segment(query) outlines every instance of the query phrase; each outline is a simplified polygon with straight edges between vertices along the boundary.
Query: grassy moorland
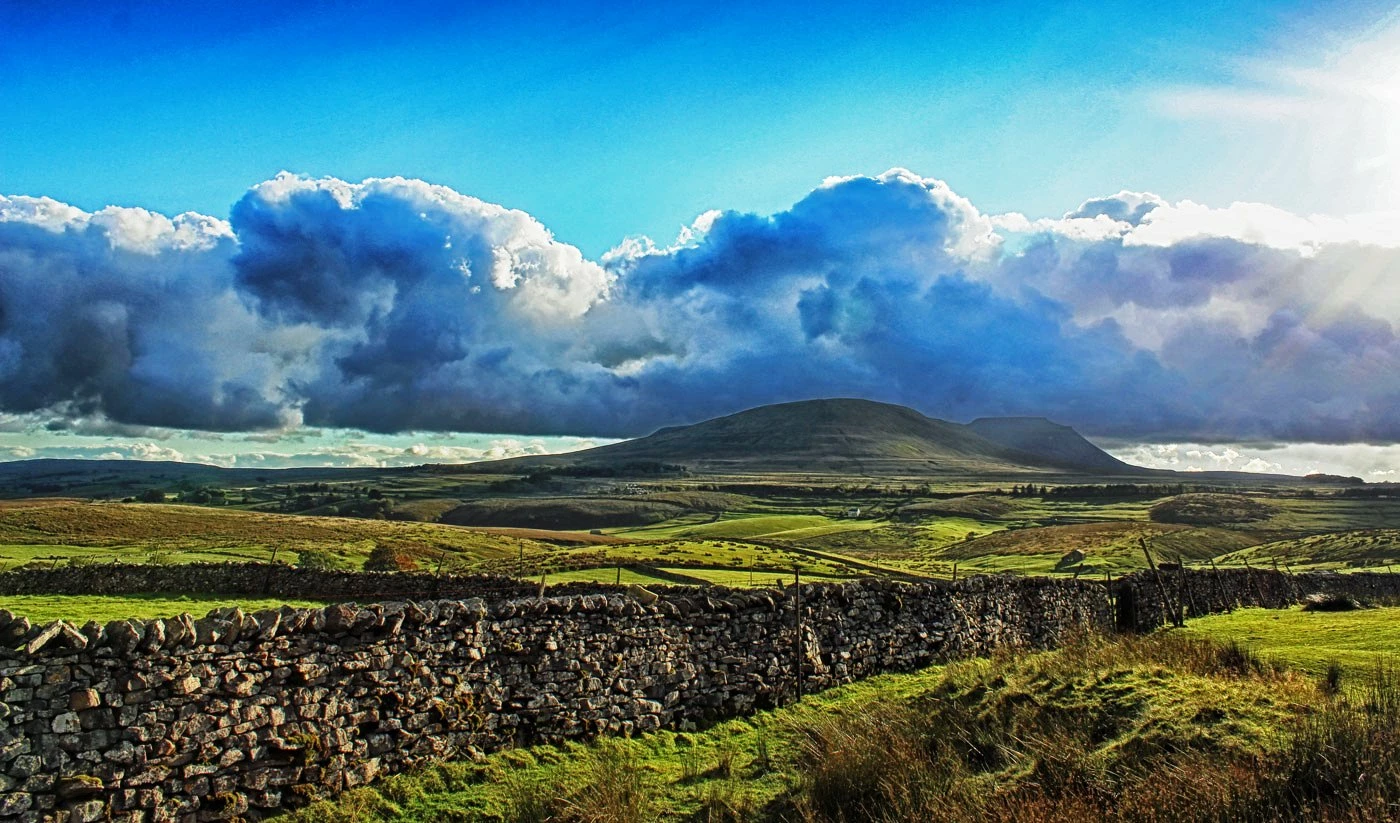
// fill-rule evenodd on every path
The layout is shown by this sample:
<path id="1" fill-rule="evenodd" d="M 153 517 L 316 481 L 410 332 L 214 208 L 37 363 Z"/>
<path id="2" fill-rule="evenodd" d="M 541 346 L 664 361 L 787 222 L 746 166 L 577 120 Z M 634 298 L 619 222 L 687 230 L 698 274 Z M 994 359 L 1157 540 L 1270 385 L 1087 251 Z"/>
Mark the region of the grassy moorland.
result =
<path id="1" fill-rule="evenodd" d="M 1077 563 L 1082 573 L 1099 574 L 1106 572 L 1117 574 L 1140 569 L 1146 564 L 1141 545 L 1145 539 L 1159 557 L 1201 561 L 1252 544 L 1251 538 L 1238 532 L 1221 528 L 1204 528 L 1147 522 L 1103 522 L 1087 524 L 1055 526 L 999 532 L 949 546 L 939 554 L 942 559 L 958 562 L 968 569 L 987 572 L 1010 571 L 1026 574 L 1047 574 L 1065 570 L 1062 561 L 1071 553 L 1081 554 L 1084 558 Z"/>
<path id="2" fill-rule="evenodd" d="M 1083 641 L 1054 652 L 964 662 L 903 675 L 886 675 L 805 698 L 801 703 L 689 733 L 666 731 L 629 740 L 524 748 L 392 778 L 294 813 L 288 821 L 574 821 L 808 821 L 815 823 L 922 820 L 1063 822 L 1076 821 L 1391 821 L 1400 788 L 1400 760 L 1393 751 L 1400 729 L 1400 691 L 1389 676 L 1375 674 L 1375 661 L 1400 648 L 1396 637 L 1376 641 L 1343 677 L 1354 689 L 1295 666 L 1284 642 L 1296 628 L 1259 627 L 1253 613 L 1240 612 L 1201 630 L 1163 632 L 1143 638 Z M 1351 615 L 1331 613 L 1308 616 L 1347 633 Z M 1281 652 L 1275 659 L 1230 640 L 1237 634 L 1254 637 L 1261 647 Z M 1394 609 L 1375 612 L 1393 621 Z"/>

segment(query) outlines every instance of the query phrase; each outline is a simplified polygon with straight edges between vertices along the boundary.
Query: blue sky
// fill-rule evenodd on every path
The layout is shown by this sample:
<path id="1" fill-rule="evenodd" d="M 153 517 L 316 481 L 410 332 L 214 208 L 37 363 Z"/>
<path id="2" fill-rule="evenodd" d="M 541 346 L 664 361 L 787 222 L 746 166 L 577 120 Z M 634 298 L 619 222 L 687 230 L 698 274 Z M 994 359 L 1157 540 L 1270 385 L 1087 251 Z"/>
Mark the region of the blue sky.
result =
<path id="1" fill-rule="evenodd" d="M 571 448 L 776 401 L 849 394 L 902 403 L 951 420 L 1001 414 L 1045 414 L 1098 438 L 1132 460 L 1161 467 L 1348 471 L 1381 480 L 1400 470 L 1400 158 L 1400 16 L 1393 3 L 1250 2 L 887 4 L 397 3 L 0 3 L 0 456 L 173 457 L 252 465 L 412 463 Z"/>
<path id="2" fill-rule="evenodd" d="M 1299 180 L 1296 137 L 1272 124 L 1203 121 L 1164 110 L 1159 97 L 1177 88 L 1236 84 L 1242 61 L 1281 58 L 1307 62 L 1384 18 L 1383 3 L 1206 2 L 1105 5 L 1098 3 L 857 4 L 567 3 L 0 3 L 0 100 L 6 124 L 0 148 L 0 193 L 46 195 L 90 210 L 113 204 L 223 216 L 247 187 L 282 170 L 351 180 L 391 175 L 421 178 L 530 213 L 593 257 L 634 233 L 666 238 L 707 208 L 776 212 L 830 174 L 874 174 L 899 165 L 946 180 L 985 209 L 1057 217 L 1087 197 L 1127 188 L 1216 204 L 1253 199 L 1304 213 L 1373 209 L 1386 194 L 1335 174 Z"/>

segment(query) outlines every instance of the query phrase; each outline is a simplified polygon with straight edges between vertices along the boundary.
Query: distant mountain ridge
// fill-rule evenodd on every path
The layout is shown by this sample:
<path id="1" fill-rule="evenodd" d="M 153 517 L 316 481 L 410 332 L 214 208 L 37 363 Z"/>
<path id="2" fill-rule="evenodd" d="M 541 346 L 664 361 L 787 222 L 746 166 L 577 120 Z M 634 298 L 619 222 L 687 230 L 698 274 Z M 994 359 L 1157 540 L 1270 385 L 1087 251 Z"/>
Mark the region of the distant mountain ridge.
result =
<path id="1" fill-rule="evenodd" d="M 800 401 L 763 406 L 686 426 L 669 426 L 642 438 L 562 455 L 530 456 L 473 465 L 480 470 L 517 471 L 530 468 L 669 463 L 706 471 L 805 471 L 865 474 L 958 474 L 1060 472 L 1105 475 L 1144 475 L 1152 472 L 1116 460 L 1071 429 L 1040 418 L 984 418 L 967 425 L 934 419 L 908 407 L 861 399 L 842 398 Z"/>

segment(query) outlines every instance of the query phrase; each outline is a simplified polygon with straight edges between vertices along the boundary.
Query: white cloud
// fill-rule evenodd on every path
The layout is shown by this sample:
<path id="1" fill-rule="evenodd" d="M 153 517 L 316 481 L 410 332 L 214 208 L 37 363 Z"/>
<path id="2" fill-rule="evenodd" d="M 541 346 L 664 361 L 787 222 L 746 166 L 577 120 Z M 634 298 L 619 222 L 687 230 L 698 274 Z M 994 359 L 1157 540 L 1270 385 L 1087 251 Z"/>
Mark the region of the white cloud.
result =
<path id="1" fill-rule="evenodd" d="M 1181 471 L 1233 471 L 1300 476 L 1315 473 L 1354 476 L 1373 481 L 1384 481 L 1400 475 L 1400 445 L 1291 443 L 1194 444 L 1190 443 L 1105 443 L 1106 449 L 1120 459 L 1138 466 Z"/>
<path id="2" fill-rule="evenodd" d="M 412 211 L 419 224 L 412 229 L 419 234 L 431 233 L 442 250 L 454 252 L 443 265 L 469 278 L 480 268 L 497 291 L 519 293 L 510 304 L 530 315 L 543 319 L 576 318 L 606 296 L 614 278 L 601 265 L 585 259 L 577 247 L 557 242 L 547 228 L 525 212 L 489 203 L 442 186 L 400 177 L 372 178 L 357 184 L 331 178 L 312 179 L 283 172 L 271 180 L 252 187 L 249 197 L 277 219 L 284 219 L 277 211 L 285 208 L 285 219 L 305 219 L 309 213 L 296 210 L 299 199 L 318 194 L 329 195 L 344 213 L 375 207 L 387 201 Z M 472 244 L 486 245 L 488 266 L 471 265 Z M 403 219 L 408 214 L 380 215 L 385 221 Z"/>
<path id="3" fill-rule="evenodd" d="M 230 222 L 113 208 L 90 214 L 44 198 L 4 198 L 0 207 L 0 413 L 35 415 L 43 427 L 165 445 L 193 458 L 222 451 L 178 445 L 170 429 L 278 432 L 254 460 L 326 459 L 360 464 L 405 459 L 403 449 L 453 444 L 396 442 L 393 454 L 286 450 L 279 434 L 307 426 L 380 432 L 481 431 L 531 437 L 564 433 L 627 436 L 765 403 L 818 396 L 855 395 L 902 403 L 951 420 L 998 414 L 1046 415 L 1099 435 L 1209 442 L 1225 439 L 1400 440 L 1400 238 L 1393 217 L 1301 217 L 1260 203 L 1213 207 L 1129 191 L 1087 200 L 1058 220 L 984 214 L 941 181 L 894 168 L 880 176 L 830 178 L 789 208 L 769 215 L 706 211 L 664 249 L 643 238 L 631 239 L 597 263 L 557 240 L 532 216 L 420 181 L 382 177 L 358 183 L 283 175 L 254 187 L 232 210 Z M 1249 457 L 1182 453 L 1175 460 L 1239 468 Z M 461 447 L 504 456 L 534 448 L 528 440 Z M 473 451 L 423 451 L 419 457 L 470 459 Z"/>
<path id="4" fill-rule="evenodd" d="M 1310 257 L 1321 247 L 1331 244 L 1361 244 L 1385 248 L 1400 248 L 1400 235 L 1395 230 L 1400 224 L 1400 212 L 1376 213 L 1346 217 L 1300 216 L 1266 204 L 1236 202 L 1225 208 L 1213 208 L 1189 201 L 1160 206 L 1146 215 L 1141 224 L 1122 234 L 1124 245 L 1168 247 L 1193 238 L 1230 238 L 1246 243 L 1299 252 Z"/>

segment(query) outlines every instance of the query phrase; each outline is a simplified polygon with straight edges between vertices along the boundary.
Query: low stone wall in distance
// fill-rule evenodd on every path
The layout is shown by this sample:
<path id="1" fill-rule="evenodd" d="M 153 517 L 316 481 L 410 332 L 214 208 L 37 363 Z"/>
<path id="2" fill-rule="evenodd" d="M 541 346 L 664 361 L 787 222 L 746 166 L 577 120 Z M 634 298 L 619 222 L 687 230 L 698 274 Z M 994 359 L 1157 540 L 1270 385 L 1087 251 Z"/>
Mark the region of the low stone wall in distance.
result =
<path id="1" fill-rule="evenodd" d="M 0 595 L 50 594 L 103 595 L 170 593 L 240 596 L 261 598 L 341 600 L 435 599 L 480 597 L 490 599 L 527 596 L 538 591 L 538 585 L 507 576 L 440 574 L 424 572 L 374 572 L 310 569 L 281 564 L 241 562 L 237 563 L 157 564 L 97 564 L 38 569 L 23 569 L 0 573 Z"/>
<path id="2" fill-rule="evenodd" d="M 1213 570 L 1173 567 L 1156 573 L 1149 571 L 1127 575 L 1114 583 L 1112 590 L 1115 601 L 1116 623 L 1119 630 L 1145 632 L 1171 624 L 1175 614 L 1187 618 L 1226 612 L 1241 607 L 1286 608 L 1315 593 L 1345 595 L 1364 601 L 1392 601 L 1400 598 L 1400 574 L 1365 572 L 1342 573 L 1309 571 L 1293 574 L 1269 570 L 1233 568 Z"/>
<path id="3" fill-rule="evenodd" d="M 800 688 L 813 692 L 883 672 L 914 670 L 939 661 L 985 654 L 999 647 L 1047 648 L 1074 634 L 1113 627 L 1105 589 L 1095 582 L 996 577 L 916 584 L 877 581 L 747 591 L 673 589 L 646 603 L 621 593 L 381 603 L 263 611 L 217 610 L 206 617 L 39 626 L 0 611 L 0 819 L 30 821 L 50 819 L 147 821 L 251 819 L 433 760 L 516 744 L 645 731 L 738 715 L 791 700 Z M 149 571 L 155 590 L 173 590 L 174 567 Z M 324 588 L 275 589 L 280 596 L 325 597 Z M 410 575 L 387 585 L 426 585 L 431 575 Z M 251 577 L 245 593 L 267 594 Z M 288 575 L 281 581 L 329 580 Z"/>

